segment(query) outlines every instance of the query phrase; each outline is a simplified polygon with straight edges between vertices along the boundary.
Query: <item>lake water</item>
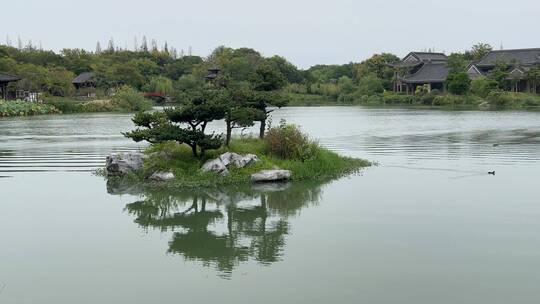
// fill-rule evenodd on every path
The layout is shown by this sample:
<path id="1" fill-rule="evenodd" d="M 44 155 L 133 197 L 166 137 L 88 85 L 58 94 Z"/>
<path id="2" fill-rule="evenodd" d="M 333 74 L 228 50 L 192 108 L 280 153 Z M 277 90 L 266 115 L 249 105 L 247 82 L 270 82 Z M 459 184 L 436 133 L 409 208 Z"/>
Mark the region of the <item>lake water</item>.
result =
<path id="1" fill-rule="evenodd" d="M 275 125 L 282 118 L 299 125 L 323 145 L 344 155 L 366 158 L 380 164 L 357 175 L 326 183 L 311 182 L 265 187 L 166 192 L 149 191 L 132 185 L 112 184 L 92 174 L 91 170 L 103 166 L 107 153 L 138 150 L 144 147 L 124 139 L 120 133 L 133 127 L 128 114 L 92 114 L 0 119 L 0 241 L 0 303 L 424 303 L 537 303 L 539 295 L 540 263 L 540 112 L 491 112 L 396 109 L 375 109 L 356 107 L 324 107 L 320 108 L 288 108 L 276 111 L 272 118 Z"/>

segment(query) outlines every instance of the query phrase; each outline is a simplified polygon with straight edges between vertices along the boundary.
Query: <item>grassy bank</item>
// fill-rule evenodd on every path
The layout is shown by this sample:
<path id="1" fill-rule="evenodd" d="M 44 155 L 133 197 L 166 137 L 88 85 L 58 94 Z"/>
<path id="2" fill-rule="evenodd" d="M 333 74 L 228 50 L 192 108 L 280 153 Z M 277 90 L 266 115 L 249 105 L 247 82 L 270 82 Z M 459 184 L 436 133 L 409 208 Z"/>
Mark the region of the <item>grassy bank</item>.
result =
<path id="1" fill-rule="evenodd" d="M 302 106 L 326 106 L 337 105 L 336 100 L 328 96 L 318 95 L 312 94 L 290 93 L 286 93 L 285 95 L 289 102 L 287 106 L 299 107 Z"/>
<path id="2" fill-rule="evenodd" d="M 38 103 L 33 103 L 19 100 L 13 101 L 0 100 L 0 117 L 26 116 L 61 113 L 56 107 L 51 105 Z"/>
<path id="3" fill-rule="evenodd" d="M 123 177 L 137 181 L 144 181 L 153 173 L 157 171 L 172 171 L 175 175 L 175 180 L 167 183 L 166 187 L 211 187 L 227 185 L 241 185 L 250 183 L 250 175 L 259 171 L 276 167 L 292 171 L 292 181 L 311 180 L 325 180 L 339 177 L 356 172 L 360 169 L 372 165 L 368 161 L 341 156 L 326 149 L 318 147 L 311 152 L 311 156 L 308 160 L 283 159 L 273 155 L 269 152 L 264 141 L 258 139 L 246 138 L 233 140 L 229 148 L 223 147 L 218 150 L 211 151 L 202 159 L 193 157 L 188 147 L 171 142 L 153 145 L 145 152 L 148 156 L 143 169 L 136 173 Z M 206 160 L 215 158 L 225 152 L 233 152 L 241 154 L 256 154 L 261 160 L 244 168 L 229 168 L 230 173 L 224 177 L 212 172 L 204 173 L 199 169 Z M 120 177 L 111 177 L 116 180 Z"/>
<path id="4" fill-rule="evenodd" d="M 122 87 L 109 99 L 102 100 L 80 101 L 64 97 L 46 97 L 43 103 L 34 103 L 23 101 L 10 101 L 0 100 L 0 117 L 17 116 L 24 116 L 50 114 L 90 113 L 95 112 L 133 112 L 149 110 L 152 108 L 152 102 L 144 97 L 134 89 L 127 87 Z"/>

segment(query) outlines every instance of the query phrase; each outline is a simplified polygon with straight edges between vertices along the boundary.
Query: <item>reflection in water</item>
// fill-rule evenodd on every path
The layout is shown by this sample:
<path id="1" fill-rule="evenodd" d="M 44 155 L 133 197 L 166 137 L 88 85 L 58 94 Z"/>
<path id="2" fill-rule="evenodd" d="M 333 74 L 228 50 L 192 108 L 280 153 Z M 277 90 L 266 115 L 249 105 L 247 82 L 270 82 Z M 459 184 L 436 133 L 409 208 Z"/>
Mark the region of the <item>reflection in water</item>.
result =
<path id="1" fill-rule="evenodd" d="M 235 267 L 241 263 L 253 260 L 262 265 L 267 265 L 281 260 L 286 242 L 285 237 L 291 232 L 287 218 L 295 215 L 303 208 L 313 204 L 317 204 L 321 196 L 323 183 L 319 182 L 280 184 L 270 184 L 212 190 L 205 189 L 172 191 L 168 190 L 144 189 L 142 185 L 125 184 L 114 182 L 108 182 L 108 191 L 112 194 L 122 194 L 126 193 L 142 195 L 142 199 L 127 205 L 125 209 L 129 214 L 135 217 L 135 223 L 146 229 L 156 229 L 162 232 L 173 231 L 172 238 L 169 243 L 168 253 L 181 255 L 185 260 L 202 262 L 204 266 L 215 267 L 223 278 L 230 278 Z"/>

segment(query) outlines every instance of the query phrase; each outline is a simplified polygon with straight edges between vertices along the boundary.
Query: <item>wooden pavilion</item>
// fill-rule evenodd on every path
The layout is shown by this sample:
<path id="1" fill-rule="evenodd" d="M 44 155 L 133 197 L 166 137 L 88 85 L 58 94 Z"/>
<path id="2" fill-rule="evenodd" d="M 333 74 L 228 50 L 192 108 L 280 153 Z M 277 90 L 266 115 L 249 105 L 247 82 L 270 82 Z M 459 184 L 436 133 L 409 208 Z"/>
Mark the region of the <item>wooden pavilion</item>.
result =
<path id="1" fill-rule="evenodd" d="M 3 73 L 0 73 L 0 98 L 3 99 L 7 99 L 11 97 L 13 97 L 8 94 L 8 90 L 7 88 L 9 84 L 9 83 L 14 82 L 21 80 L 21 78 L 17 76 L 7 74 Z"/>

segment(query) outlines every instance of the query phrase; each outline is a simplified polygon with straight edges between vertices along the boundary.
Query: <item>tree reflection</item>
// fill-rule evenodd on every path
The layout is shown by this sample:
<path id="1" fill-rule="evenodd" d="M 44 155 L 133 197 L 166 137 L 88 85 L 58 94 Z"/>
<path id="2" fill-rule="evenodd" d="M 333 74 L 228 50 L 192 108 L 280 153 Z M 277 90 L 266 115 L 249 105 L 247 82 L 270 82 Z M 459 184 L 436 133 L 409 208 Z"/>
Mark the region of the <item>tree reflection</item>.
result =
<path id="1" fill-rule="evenodd" d="M 289 217 L 297 215 L 300 210 L 319 201 L 324 183 L 320 182 L 257 185 L 243 188 L 229 188 L 217 190 L 169 190 L 147 189 L 142 186 L 108 183 L 109 193 L 140 195 L 142 199 L 126 206 L 125 210 L 135 217 L 135 222 L 145 229 L 156 229 L 163 232 L 172 231 L 172 238 L 169 244 L 168 253 L 181 255 L 185 260 L 202 262 L 204 266 L 215 267 L 223 278 L 229 278 L 236 266 L 251 259 L 265 266 L 281 260 L 286 243 L 286 237 L 290 232 Z"/>

